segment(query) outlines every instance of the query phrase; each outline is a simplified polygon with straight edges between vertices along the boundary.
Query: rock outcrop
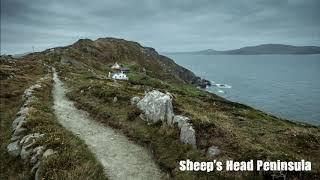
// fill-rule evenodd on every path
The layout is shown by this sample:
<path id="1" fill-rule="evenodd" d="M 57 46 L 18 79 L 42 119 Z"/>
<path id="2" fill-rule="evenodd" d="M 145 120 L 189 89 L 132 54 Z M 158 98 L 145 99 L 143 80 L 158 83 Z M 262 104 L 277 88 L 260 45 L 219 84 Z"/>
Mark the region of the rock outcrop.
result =
<path id="1" fill-rule="evenodd" d="M 184 116 L 178 115 L 174 115 L 172 103 L 172 95 L 167 92 L 166 94 L 156 90 L 154 90 L 147 93 L 141 101 L 139 97 L 133 97 L 131 100 L 131 104 L 136 106 L 144 113 L 140 115 L 141 119 L 150 123 L 155 123 L 161 121 L 169 126 L 174 126 L 176 123 L 180 131 L 180 141 L 185 144 L 189 144 L 196 148 L 196 133 L 191 123 L 189 118 Z"/>
<path id="2" fill-rule="evenodd" d="M 159 121 L 162 121 L 163 123 L 172 124 L 173 117 L 174 115 L 173 110 L 172 101 L 170 96 L 159 91 L 153 90 L 155 91 L 148 92 L 142 100 L 141 100 L 137 103 L 137 107 L 144 113 L 145 119 L 147 121 L 151 123 L 155 123 Z"/>

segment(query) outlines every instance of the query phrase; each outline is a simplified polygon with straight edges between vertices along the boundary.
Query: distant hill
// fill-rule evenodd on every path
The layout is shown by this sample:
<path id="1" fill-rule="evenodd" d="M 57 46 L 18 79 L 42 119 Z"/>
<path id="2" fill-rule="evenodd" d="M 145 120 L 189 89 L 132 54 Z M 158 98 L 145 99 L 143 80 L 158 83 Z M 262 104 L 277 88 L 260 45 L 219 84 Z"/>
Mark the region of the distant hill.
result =
<path id="1" fill-rule="evenodd" d="M 178 52 L 168 53 L 171 54 L 180 54 L 211 55 L 223 54 L 228 55 L 246 55 L 267 54 L 320 54 L 320 47 L 314 46 L 297 46 L 278 44 L 261 44 L 263 45 L 253 46 L 249 46 L 238 49 L 222 51 L 219 51 L 211 49 L 203 50 L 199 51 L 185 52 Z"/>

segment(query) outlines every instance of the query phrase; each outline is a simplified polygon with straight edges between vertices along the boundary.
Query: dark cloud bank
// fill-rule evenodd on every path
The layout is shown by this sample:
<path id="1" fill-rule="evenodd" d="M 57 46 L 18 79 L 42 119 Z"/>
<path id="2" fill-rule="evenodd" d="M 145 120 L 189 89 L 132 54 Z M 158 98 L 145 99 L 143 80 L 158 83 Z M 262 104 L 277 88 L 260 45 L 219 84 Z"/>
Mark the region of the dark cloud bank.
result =
<path id="1" fill-rule="evenodd" d="M 96 0 L 75 0 L 71 1 L 59 0 L 46 1 L 40 0 L 1 0 L 1 53 L 18 53 L 31 51 L 34 45 L 36 50 L 42 50 L 51 47 L 70 44 L 80 38 L 117 37 L 140 42 L 146 46 L 151 46 L 160 51 L 185 51 L 211 48 L 221 50 L 237 48 L 244 46 L 268 43 L 279 43 L 295 45 L 320 45 L 320 0 L 196 0 L 137 0 L 110 0 L 106 1 Z"/>

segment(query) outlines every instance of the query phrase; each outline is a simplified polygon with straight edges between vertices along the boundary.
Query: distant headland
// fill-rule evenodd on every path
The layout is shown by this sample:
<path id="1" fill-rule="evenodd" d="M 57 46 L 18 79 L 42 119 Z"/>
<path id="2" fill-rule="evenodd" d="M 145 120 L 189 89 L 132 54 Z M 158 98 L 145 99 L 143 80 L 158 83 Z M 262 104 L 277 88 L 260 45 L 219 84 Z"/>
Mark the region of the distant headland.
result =
<path id="1" fill-rule="evenodd" d="M 261 44 L 263 45 L 252 46 L 248 46 L 237 49 L 231 50 L 219 51 L 211 49 L 208 49 L 199 51 L 179 52 L 170 52 L 166 54 L 182 54 L 203 55 L 252 55 L 273 54 L 320 54 L 320 47 L 316 46 L 296 46 L 280 44 Z"/>

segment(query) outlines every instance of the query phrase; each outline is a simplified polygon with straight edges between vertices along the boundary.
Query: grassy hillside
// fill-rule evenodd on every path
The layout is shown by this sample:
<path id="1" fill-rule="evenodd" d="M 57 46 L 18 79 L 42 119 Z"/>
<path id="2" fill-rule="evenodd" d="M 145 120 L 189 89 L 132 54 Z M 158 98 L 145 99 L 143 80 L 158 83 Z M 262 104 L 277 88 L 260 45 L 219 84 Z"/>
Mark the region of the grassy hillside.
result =
<path id="1" fill-rule="evenodd" d="M 223 161 L 228 159 L 239 160 L 261 159 L 266 160 L 285 160 L 298 161 L 304 159 L 312 162 L 312 172 L 287 173 L 289 180 L 298 177 L 308 179 L 317 178 L 320 174 L 320 127 L 296 123 L 275 117 L 245 105 L 228 101 L 216 95 L 195 87 L 202 81 L 191 72 L 179 66 L 169 59 L 160 55 L 151 48 L 146 48 L 134 42 L 111 38 L 103 38 L 95 41 L 87 40 L 81 40 L 70 46 L 51 49 L 40 53 L 33 54 L 36 59 L 44 61 L 56 67 L 61 78 L 70 91 L 67 96 L 74 101 L 77 107 L 88 111 L 95 120 L 120 130 L 131 139 L 149 149 L 153 154 L 155 160 L 162 169 L 172 178 L 179 179 L 242 178 L 271 178 L 272 172 L 216 172 L 212 173 L 196 172 L 181 172 L 178 168 L 178 161 L 186 159 L 201 161 L 214 160 L 206 155 L 207 148 L 213 145 L 218 146 L 222 153 L 214 158 Z M 143 97 L 144 92 L 153 89 L 157 89 L 164 92 L 168 91 L 173 94 L 174 113 L 184 115 L 190 118 L 195 128 L 197 137 L 197 149 L 179 142 L 179 128 L 170 128 L 162 124 L 149 125 L 139 118 L 140 111 L 130 104 L 130 98 L 137 96 Z M 109 66 L 116 61 L 124 66 L 130 68 L 129 81 L 115 81 L 106 79 L 107 74 L 112 71 Z M 113 103 L 114 96 L 119 100 Z"/>
<path id="2" fill-rule="evenodd" d="M 320 156 L 316 154 L 320 150 L 319 141 L 319 128 L 307 125 L 301 125 L 285 120 L 279 119 L 244 105 L 227 101 L 217 96 L 198 89 L 189 85 L 183 86 L 169 83 L 150 77 L 131 73 L 129 82 L 114 82 L 109 80 L 101 79 L 89 72 L 76 70 L 72 67 L 60 66 L 60 75 L 64 77 L 66 83 L 72 91 L 68 94 L 69 98 L 75 101 L 77 106 L 82 109 L 87 110 L 96 120 L 123 131 L 126 135 L 141 144 L 151 149 L 158 164 L 173 177 L 180 178 L 190 177 L 191 178 L 199 177 L 207 178 L 207 176 L 239 177 L 256 176 L 262 178 L 263 176 L 257 174 L 241 173 L 236 173 L 232 174 L 223 172 L 214 174 L 200 173 L 193 173 L 187 174 L 179 172 L 177 168 L 179 160 L 184 159 L 200 160 L 207 161 L 211 159 L 205 156 L 206 149 L 212 145 L 218 146 L 223 152 L 214 159 L 223 161 L 228 159 L 239 160 L 261 159 L 266 160 L 292 160 L 290 161 L 305 159 L 313 162 L 313 173 L 298 173 L 303 175 L 309 177 L 319 174 L 319 168 Z M 179 130 L 169 128 L 160 124 L 149 126 L 138 117 L 139 111 L 130 105 L 130 98 L 134 96 L 143 96 L 145 90 L 155 88 L 162 91 L 170 91 L 174 96 L 174 108 L 176 114 L 182 114 L 191 118 L 197 133 L 197 143 L 198 149 L 194 150 L 190 146 L 179 144 Z M 114 97 L 118 98 L 117 104 L 112 101 Z M 268 177 L 270 173 L 265 173 L 264 176 Z M 298 174 L 290 174 L 295 177 Z"/>

